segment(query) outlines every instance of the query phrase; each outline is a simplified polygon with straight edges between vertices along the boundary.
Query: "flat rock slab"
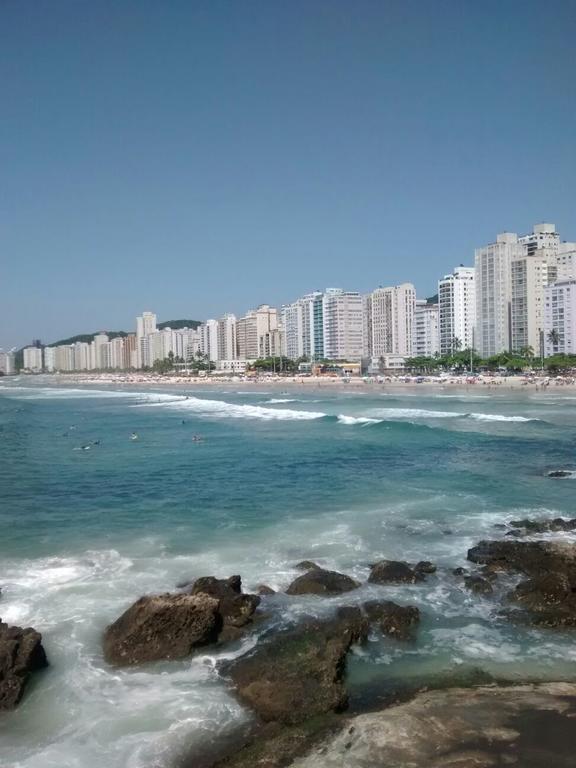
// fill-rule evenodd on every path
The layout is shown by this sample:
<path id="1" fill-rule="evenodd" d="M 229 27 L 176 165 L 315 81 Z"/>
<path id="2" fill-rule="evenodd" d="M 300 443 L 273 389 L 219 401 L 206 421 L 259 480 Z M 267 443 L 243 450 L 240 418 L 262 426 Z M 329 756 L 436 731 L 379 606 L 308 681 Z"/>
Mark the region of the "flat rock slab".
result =
<path id="1" fill-rule="evenodd" d="M 452 689 L 421 694 L 409 703 L 348 719 L 336 736 L 330 736 L 319 743 L 307 755 L 288 763 L 295 768 L 491 768 L 506 766 L 521 768 L 574 768 L 576 749 L 576 684 L 551 683 L 547 684 L 500 688 Z"/>

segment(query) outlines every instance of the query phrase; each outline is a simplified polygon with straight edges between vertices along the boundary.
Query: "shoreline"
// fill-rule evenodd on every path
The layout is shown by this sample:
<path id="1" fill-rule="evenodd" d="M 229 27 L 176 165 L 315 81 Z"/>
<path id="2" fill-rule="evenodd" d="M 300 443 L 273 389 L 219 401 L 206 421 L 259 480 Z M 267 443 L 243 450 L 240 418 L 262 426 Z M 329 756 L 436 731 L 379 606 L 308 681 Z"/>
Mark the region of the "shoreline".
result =
<path id="1" fill-rule="evenodd" d="M 392 390 L 399 391 L 404 390 L 431 391 L 444 389 L 487 392 L 512 391 L 539 392 L 562 390 L 576 391 L 576 378 L 565 376 L 552 377 L 500 376 L 484 376 L 470 377 L 460 376 L 438 377 L 352 377 L 347 379 L 325 376 L 280 376 L 276 375 L 247 377 L 233 376 L 205 376 L 163 375 L 151 373 L 66 373 L 62 374 L 21 374 L 16 377 L 7 377 L 7 381 L 16 380 L 21 383 L 23 377 L 30 382 L 70 385 L 135 385 L 148 387 L 163 386 L 188 386 L 202 389 L 233 385 L 268 387 L 274 390 L 280 387 L 304 387 L 308 389 L 327 389 L 339 391 L 363 391 L 367 392 Z"/>

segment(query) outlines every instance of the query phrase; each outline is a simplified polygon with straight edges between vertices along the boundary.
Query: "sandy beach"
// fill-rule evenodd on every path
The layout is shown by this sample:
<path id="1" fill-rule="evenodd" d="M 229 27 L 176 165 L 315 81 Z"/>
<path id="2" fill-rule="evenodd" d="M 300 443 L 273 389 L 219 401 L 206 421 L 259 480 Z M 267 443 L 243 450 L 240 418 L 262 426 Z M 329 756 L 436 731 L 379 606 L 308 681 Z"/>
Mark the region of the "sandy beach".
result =
<path id="1" fill-rule="evenodd" d="M 313 389 L 382 391 L 403 389 L 432 390 L 455 389 L 468 391 L 477 390 L 498 392 L 508 390 L 524 390 L 532 392 L 544 392 L 560 388 L 571 391 L 576 390 L 576 378 L 571 376 L 503 376 L 499 375 L 459 376 L 389 376 L 344 378 L 332 376 L 286 376 L 270 375 L 248 376 L 223 376 L 214 374 L 201 377 L 192 375 L 133 372 L 111 372 L 107 373 L 75 373 L 28 375 L 19 378 L 31 384 L 43 383 L 70 386 L 122 385 L 151 387 L 162 386 L 183 386 L 196 387 L 200 390 L 233 384 L 262 387 L 267 386 L 274 390 L 297 386 Z M 5 379 L 6 383 L 15 379 Z"/>

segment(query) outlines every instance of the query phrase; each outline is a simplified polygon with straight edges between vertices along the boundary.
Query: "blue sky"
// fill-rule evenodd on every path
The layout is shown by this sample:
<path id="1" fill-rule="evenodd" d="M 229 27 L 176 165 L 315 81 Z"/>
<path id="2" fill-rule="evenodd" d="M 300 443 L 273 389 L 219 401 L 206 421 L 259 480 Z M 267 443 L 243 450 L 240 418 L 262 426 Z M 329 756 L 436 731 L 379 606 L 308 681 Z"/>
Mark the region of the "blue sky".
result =
<path id="1" fill-rule="evenodd" d="M 525 232 L 537 221 L 555 221 L 563 239 L 576 240 L 576 6 L 573 1 L 491 0 L 289 0 L 169 0 L 0 0 L 0 346 L 20 345 L 37 336 L 48 342 L 77 332 L 133 328 L 135 315 L 150 308 L 162 319 L 213 316 L 229 310 L 239 313 L 259 303 L 281 304 L 317 287 L 337 286 L 364 291 L 410 279 L 422 296 L 434 294 L 438 278 L 460 263 L 472 264 L 473 250 L 504 230 Z"/>

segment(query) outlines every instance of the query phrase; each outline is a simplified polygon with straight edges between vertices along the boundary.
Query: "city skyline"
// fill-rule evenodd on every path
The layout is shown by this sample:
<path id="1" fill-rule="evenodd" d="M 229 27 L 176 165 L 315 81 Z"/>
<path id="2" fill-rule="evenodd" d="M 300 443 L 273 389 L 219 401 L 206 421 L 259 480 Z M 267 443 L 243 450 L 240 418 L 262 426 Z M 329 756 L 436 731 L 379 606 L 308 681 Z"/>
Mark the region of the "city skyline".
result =
<path id="1" fill-rule="evenodd" d="M 160 317 L 213 316 L 225 307 L 238 313 L 263 301 L 276 305 L 325 284 L 346 286 L 363 292 L 416 277 L 419 296 L 433 293 L 437 277 L 461 263 L 470 264 L 474 248 L 498 231 L 523 231 L 534 222 L 552 219 L 563 233 L 573 229 L 576 102 L 573 97 L 573 3 L 558 1 L 553 12 L 536 2 L 501 4 L 372 2 L 252 3 L 127 2 L 119 5 L 37 1 L 32 13 L 26 4 L 7 2 L 0 8 L 0 79 L 4 93 L 0 139 L 4 186 L 0 207 L 0 253 L 3 291 L 0 306 L 0 346 L 22 345 L 38 334 L 56 340 L 71 332 L 124 327 L 142 307 L 154 306 Z"/>
<path id="2" fill-rule="evenodd" d="M 97 328 L 64 329 L 62 335 L 57 338 L 49 339 L 41 338 L 40 333 L 33 333 L 29 339 L 25 339 L 19 343 L 0 343 L 0 350 L 5 352 L 27 346 L 37 339 L 49 345 L 61 340 L 79 335 L 122 331 L 132 333 L 133 318 L 137 312 L 142 312 L 141 307 L 137 307 L 130 317 L 125 325 L 116 327 L 109 323 Z M 360 290 L 354 286 L 346 284 L 342 288 L 364 295 L 370 294 L 376 290 L 409 282 L 415 285 L 416 291 L 416 296 L 419 300 L 432 297 L 438 294 L 440 286 L 452 272 L 462 269 L 466 270 L 474 267 L 475 255 L 479 249 L 475 247 L 469 260 L 469 264 L 462 262 L 451 266 L 444 276 L 439 272 L 435 284 L 431 286 L 430 290 L 422 291 L 409 274 L 397 283 L 385 280 L 365 291 Z M 169 309 L 166 318 L 159 312 L 155 310 L 155 314 L 162 319 L 158 322 L 164 323 L 185 318 L 201 323 L 226 314 L 231 314 L 241 317 L 246 313 L 262 305 L 267 305 L 281 307 L 293 301 L 293 297 L 277 303 L 272 302 L 263 297 L 262 301 L 258 302 L 251 307 L 242 306 L 238 300 L 239 309 L 219 306 L 211 315 L 202 317 L 189 308 L 180 313 Z M 309 287 L 301 291 L 300 295 L 317 291 L 323 291 L 334 284 L 324 280 L 324 285 L 313 288 Z M 520 239 L 525 240 L 530 238 L 531 234 L 527 230 L 519 235 Z M 571 245 L 571 241 L 562 238 L 557 241 Z M 517 234 L 509 230 L 503 230 L 500 234 Z M 533 227 L 539 227 L 546 222 L 535 222 Z M 496 237 L 492 240 L 489 244 L 496 243 Z M 155 301 L 155 307 L 161 302 Z M 125 308 L 122 313 L 128 314 Z M 555 227 L 557 234 L 559 228 Z"/>
<path id="3" fill-rule="evenodd" d="M 156 313 L 145 310 L 136 320 L 136 331 L 123 338 L 110 338 L 102 332 L 88 342 L 84 340 L 46 348 L 43 355 L 38 343 L 24 349 L 24 369 L 33 372 L 150 369 L 157 363 L 176 360 L 188 366 L 199 355 L 222 372 L 238 372 L 257 359 L 283 357 L 293 360 L 344 360 L 369 372 L 383 369 L 403 369 L 408 358 L 449 356 L 460 350 L 476 350 L 482 358 L 493 358 L 504 353 L 516 353 L 528 360 L 536 354 L 576 353 L 576 243 L 564 240 L 551 221 L 534 224 L 530 233 L 498 232 L 494 241 L 475 249 L 474 267 L 458 266 L 451 273 L 438 278 L 436 299 L 419 298 L 413 282 L 377 288 L 367 293 L 332 287 L 306 294 L 278 307 L 262 304 L 239 317 L 227 311 L 221 317 L 205 319 L 196 326 L 180 319 L 173 328 L 168 321 L 158 326 Z M 13 373 L 14 360 L 2 355 L 0 370 Z"/>

